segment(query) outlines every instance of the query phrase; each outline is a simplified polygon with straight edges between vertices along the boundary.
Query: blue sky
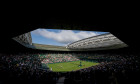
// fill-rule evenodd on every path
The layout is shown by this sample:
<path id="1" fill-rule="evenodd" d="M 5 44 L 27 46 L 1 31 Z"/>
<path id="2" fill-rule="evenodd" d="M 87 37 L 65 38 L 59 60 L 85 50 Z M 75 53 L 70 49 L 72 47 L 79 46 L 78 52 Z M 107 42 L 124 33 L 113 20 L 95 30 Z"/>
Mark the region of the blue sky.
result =
<path id="1" fill-rule="evenodd" d="M 102 34 L 108 33 L 109 32 L 105 32 L 89 31 L 84 31 L 72 30 L 68 30 L 52 29 L 37 29 L 31 32 L 32 40 L 33 43 L 43 44 L 50 45 L 65 46 L 69 43 L 73 43 L 72 42 L 80 40 L 86 38 L 93 36 L 96 36 Z"/>

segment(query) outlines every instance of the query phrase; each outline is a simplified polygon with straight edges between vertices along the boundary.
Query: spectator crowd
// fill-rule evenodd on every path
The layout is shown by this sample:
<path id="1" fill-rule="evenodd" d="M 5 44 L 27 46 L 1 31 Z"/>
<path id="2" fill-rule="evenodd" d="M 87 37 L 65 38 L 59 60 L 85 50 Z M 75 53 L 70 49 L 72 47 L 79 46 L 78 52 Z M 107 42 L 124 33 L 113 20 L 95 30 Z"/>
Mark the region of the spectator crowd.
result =
<path id="1" fill-rule="evenodd" d="M 0 83 L 2 83 L 4 84 L 5 82 L 17 84 L 26 84 L 24 83 L 29 84 L 33 83 L 36 84 L 42 84 L 51 82 L 51 84 L 56 84 L 56 81 L 60 78 L 58 77 L 64 76 L 65 78 L 64 84 L 136 84 L 137 80 L 137 78 L 139 71 L 139 59 L 140 59 L 138 55 L 124 54 L 112 54 L 106 53 L 108 54 L 82 53 L 20 53 L 16 54 L 0 54 Z M 48 70 L 44 70 L 40 69 L 42 63 L 55 63 L 59 62 L 76 61 L 81 59 L 97 59 L 100 63 L 99 65 L 93 66 L 75 71 L 67 72 L 65 73 L 55 72 Z M 105 60 L 100 60 L 100 59 L 104 59 Z"/>
<path id="2" fill-rule="evenodd" d="M 42 63 L 48 64 L 46 63 L 53 63 L 64 62 L 72 61 L 76 61 L 80 60 L 76 58 L 77 57 L 70 54 L 61 54 L 57 53 L 59 54 L 40 54 L 39 56 L 42 60 L 43 58 Z"/>

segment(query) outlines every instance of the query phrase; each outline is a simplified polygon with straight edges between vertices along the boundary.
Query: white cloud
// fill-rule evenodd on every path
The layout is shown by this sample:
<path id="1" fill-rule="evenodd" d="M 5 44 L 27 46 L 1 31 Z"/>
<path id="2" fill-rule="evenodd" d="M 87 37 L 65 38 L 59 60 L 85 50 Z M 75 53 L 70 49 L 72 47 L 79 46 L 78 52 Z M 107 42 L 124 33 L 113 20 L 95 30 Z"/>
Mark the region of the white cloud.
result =
<path id="1" fill-rule="evenodd" d="M 39 29 L 32 31 L 33 34 L 40 35 L 46 38 L 52 39 L 60 43 L 66 44 L 76 41 L 89 37 L 98 35 L 98 34 L 93 32 L 89 32 L 81 31 L 76 33 L 71 30 L 62 30 L 58 32 L 55 32 L 49 31 L 45 29 Z"/>

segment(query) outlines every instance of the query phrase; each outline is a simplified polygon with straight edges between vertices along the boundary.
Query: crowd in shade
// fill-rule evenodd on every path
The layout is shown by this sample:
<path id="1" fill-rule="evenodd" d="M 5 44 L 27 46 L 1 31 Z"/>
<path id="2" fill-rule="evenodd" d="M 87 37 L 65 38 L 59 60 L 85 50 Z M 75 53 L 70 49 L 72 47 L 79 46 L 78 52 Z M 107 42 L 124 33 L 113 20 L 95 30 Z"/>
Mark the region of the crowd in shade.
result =
<path id="1" fill-rule="evenodd" d="M 72 83 L 76 83 L 78 80 L 78 84 L 82 83 L 87 84 L 135 84 L 139 83 L 135 81 L 138 80 L 137 76 L 140 76 L 138 75 L 139 71 L 139 67 L 138 63 L 139 64 L 138 60 L 135 59 L 135 57 L 130 57 L 128 58 L 124 58 L 120 59 L 120 61 L 101 62 L 101 64 L 99 65 L 94 66 L 87 68 L 76 71 L 70 72 L 67 74 L 65 82 L 69 84 Z M 80 77 L 82 78 L 79 78 Z"/>
<path id="2" fill-rule="evenodd" d="M 4 84 L 8 82 L 16 84 L 32 84 L 30 83 L 39 84 L 43 84 L 47 83 L 56 84 L 56 82 L 61 76 L 65 76 L 65 79 L 64 84 L 137 84 L 140 82 L 136 81 L 139 79 L 135 76 L 140 76 L 138 75 L 139 71 L 139 59 L 140 59 L 138 55 L 122 54 L 109 54 L 81 53 L 19 53 L 17 54 L 0 54 L 0 82 L 1 84 L 3 83 Z M 74 61 L 79 60 L 82 59 L 97 59 L 100 63 L 99 65 L 93 66 L 75 71 L 68 72 L 66 73 L 55 72 L 48 70 L 44 70 L 40 69 L 42 63 L 54 63 L 59 62 Z M 48 61 L 43 61 L 45 60 L 50 60 Z"/>
<path id="3" fill-rule="evenodd" d="M 41 60 L 38 56 L 38 54 L 31 54 L 28 53 L 24 54 L 13 54 L 15 55 L 11 54 L 10 55 L 8 54 L 1 54 L 0 57 L 1 66 L 0 67 L 0 79 L 4 82 L 20 84 L 30 84 L 32 83 L 37 84 L 41 82 L 52 82 L 50 83 L 55 84 L 57 79 L 58 79 L 58 74 L 50 71 L 39 69 L 41 65 Z"/>

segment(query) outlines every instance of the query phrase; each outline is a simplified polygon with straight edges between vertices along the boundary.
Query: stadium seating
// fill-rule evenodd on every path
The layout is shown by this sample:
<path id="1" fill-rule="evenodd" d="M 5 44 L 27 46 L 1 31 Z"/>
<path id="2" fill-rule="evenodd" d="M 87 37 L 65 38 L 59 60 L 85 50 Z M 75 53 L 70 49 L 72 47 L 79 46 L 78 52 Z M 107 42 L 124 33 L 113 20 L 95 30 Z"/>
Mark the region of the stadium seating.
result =
<path id="1" fill-rule="evenodd" d="M 48 63 L 52 63 L 63 62 L 74 61 L 78 61 L 80 59 L 78 59 L 74 56 L 73 56 L 70 54 L 49 54 L 45 55 L 47 54 L 43 55 L 44 54 L 40 55 L 41 59 L 42 57 L 43 59 L 42 63 L 46 63 L 44 64 Z"/>
<path id="2" fill-rule="evenodd" d="M 22 84 L 32 84 L 30 83 L 39 84 L 43 84 L 47 83 L 56 84 L 60 76 L 61 77 L 65 77 L 65 79 L 64 84 L 133 84 L 131 83 L 135 84 L 138 82 L 139 82 L 137 77 L 139 72 L 139 57 L 138 55 L 124 54 L 112 54 L 106 53 L 108 54 L 87 53 L 19 53 L 17 54 L 0 54 L 0 82 L 3 84 L 7 83 Z M 75 71 L 68 72 L 64 73 L 59 72 L 55 72 L 48 70 L 44 70 L 40 69 L 41 64 L 44 60 L 48 59 L 49 61 L 48 63 L 54 62 L 53 63 L 59 62 L 72 61 L 83 59 L 96 59 L 101 63 L 98 65 L 82 69 Z"/>

